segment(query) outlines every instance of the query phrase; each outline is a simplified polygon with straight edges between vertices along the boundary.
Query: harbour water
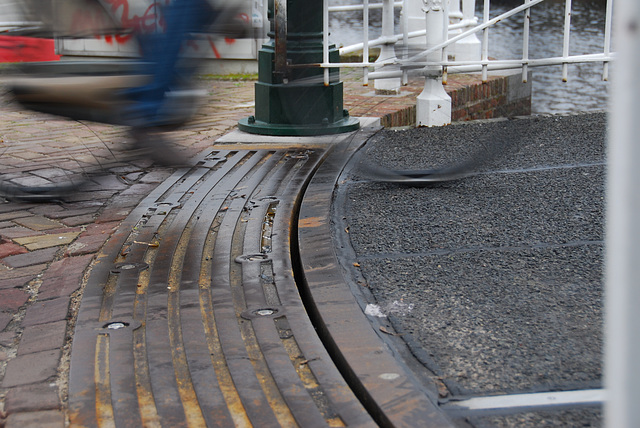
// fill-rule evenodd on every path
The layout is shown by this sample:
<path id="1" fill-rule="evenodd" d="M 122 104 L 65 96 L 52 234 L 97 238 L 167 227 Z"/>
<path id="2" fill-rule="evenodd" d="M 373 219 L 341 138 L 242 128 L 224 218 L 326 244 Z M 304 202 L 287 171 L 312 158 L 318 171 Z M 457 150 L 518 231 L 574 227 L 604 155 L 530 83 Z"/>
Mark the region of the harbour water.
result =
<path id="1" fill-rule="evenodd" d="M 538 114 L 552 113 L 568 113 L 607 110 L 609 100 L 611 73 L 608 81 L 602 81 L 603 63 L 584 63 L 569 66 L 568 80 L 563 83 L 561 66 L 544 67 L 532 69 L 533 77 L 532 112 Z M 540 58 L 561 56 L 563 47 L 563 31 L 565 4 L 564 0 L 547 0 L 531 8 L 529 52 L 529 58 Z M 605 0 L 573 0 L 571 22 L 570 55 L 601 53 L 604 49 L 605 7 Z M 523 46 L 522 36 L 524 14 L 522 13 L 500 22 L 489 30 L 489 57 L 500 59 L 521 59 Z M 362 41 L 362 12 L 341 12 L 332 14 L 330 18 L 331 41 L 339 46 L 345 46 Z M 497 0 L 491 3 L 490 18 L 495 17 L 522 3 L 521 1 Z M 380 36 L 381 20 L 381 10 L 372 10 L 370 14 L 370 39 Z M 476 16 L 481 22 L 483 10 L 483 2 L 477 0 Z M 334 0 L 331 4 L 351 4 L 354 0 Z M 400 31 L 400 14 L 396 11 L 396 31 Z"/>

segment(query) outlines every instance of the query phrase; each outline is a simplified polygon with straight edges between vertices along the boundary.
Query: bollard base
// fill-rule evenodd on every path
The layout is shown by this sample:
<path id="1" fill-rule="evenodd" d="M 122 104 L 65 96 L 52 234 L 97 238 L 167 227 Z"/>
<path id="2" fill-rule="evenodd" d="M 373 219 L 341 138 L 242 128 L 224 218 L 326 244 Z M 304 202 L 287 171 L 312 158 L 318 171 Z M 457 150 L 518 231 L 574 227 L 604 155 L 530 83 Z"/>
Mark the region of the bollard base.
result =
<path id="1" fill-rule="evenodd" d="M 285 124 L 269 123 L 257 120 L 253 116 L 242 119 L 238 122 L 238 128 L 242 131 L 254 134 L 277 136 L 307 136 L 326 135 L 343 133 L 357 130 L 360 126 L 359 120 L 351 117 L 347 117 L 333 123 L 305 124 Z"/>
<path id="2" fill-rule="evenodd" d="M 426 127 L 447 125 L 451 123 L 451 97 L 448 95 L 443 87 L 441 78 L 432 78 L 426 77 L 425 84 L 423 92 L 417 97 L 416 104 L 416 123 L 417 127 L 426 126 Z"/>

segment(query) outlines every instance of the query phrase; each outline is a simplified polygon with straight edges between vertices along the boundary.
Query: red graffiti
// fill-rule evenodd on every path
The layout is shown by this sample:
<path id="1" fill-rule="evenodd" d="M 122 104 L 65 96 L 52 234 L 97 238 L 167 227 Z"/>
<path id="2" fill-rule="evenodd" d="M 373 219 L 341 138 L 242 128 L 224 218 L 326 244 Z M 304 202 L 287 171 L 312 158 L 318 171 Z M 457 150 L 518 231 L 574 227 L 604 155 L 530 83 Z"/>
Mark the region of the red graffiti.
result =
<path id="1" fill-rule="evenodd" d="M 70 30 L 73 35 L 94 34 L 101 29 L 109 27 L 108 17 L 98 11 L 90 9 L 87 10 L 81 9 L 75 11 L 72 17 Z"/>
<path id="2" fill-rule="evenodd" d="M 214 54 L 215 58 L 219 59 L 221 56 L 218 51 L 213 41 L 210 37 L 207 37 L 208 40 Z"/>
<path id="3" fill-rule="evenodd" d="M 111 14 L 123 29 L 135 32 L 147 33 L 155 31 L 160 29 L 164 29 L 165 25 L 164 21 L 158 12 L 157 1 L 147 7 L 142 16 L 134 15 L 130 16 L 129 0 L 105 0 L 105 3 L 109 5 Z M 79 9 L 74 12 L 71 22 L 71 32 L 76 35 L 81 34 L 93 34 L 96 39 L 100 39 L 104 37 L 105 42 L 111 45 L 114 41 L 119 44 L 123 44 L 129 41 L 133 37 L 133 33 L 108 35 L 103 36 L 99 33 L 102 29 L 114 27 L 105 11 L 94 9 Z"/>
<path id="4" fill-rule="evenodd" d="M 137 0 L 101 0 L 108 12 L 100 8 L 79 9 L 75 11 L 72 17 L 72 32 L 76 35 L 92 35 L 97 39 L 102 39 L 109 44 L 123 44 L 131 40 L 136 33 L 146 33 L 166 30 L 166 25 L 161 13 L 161 4 L 167 4 L 172 0 L 158 0 L 148 6 L 141 16 L 132 14 L 130 4 Z M 113 23 L 109 15 L 113 18 L 120 27 L 129 31 L 119 34 L 103 34 L 104 29 L 113 29 Z M 211 37 L 207 37 L 211 51 L 215 58 L 222 58 L 220 53 Z M 186 45 L 197 53 L 200 47 L 194 40 L 189 40 Z M 246 22 L 251 22 L 248 14 L 242 13 L 237 17 Z M 230 38 L 224 38 L 225 45 L 233 45 L 237 40 Z"/>
<path id="5" fill-rule="evenodd" d="M 195 51 L 199 51 L 199 46 L 195 40 L 191 39 L 190 39 L 186 41 L 187 47 L 188 47 L 194 50 Z"/>
<path id="6" fill-rule="evenodd" d="M 134 15 L 130 17 L 129 4 L 129 0 L 105 0 L 105 3 L 110 4 L 112 13 L 117 16 L 118 10 L 122 7 L 120 18 L 121 25 L 125 28 L 144 33 L 156 31 L 159 27 L 164 29 L 165 25 L 164 21 L 158 12 L 157 3 L 156 1 L 148 7 L 142 16 Z M 169 2 L 166 0 L 165 4 Z"/>

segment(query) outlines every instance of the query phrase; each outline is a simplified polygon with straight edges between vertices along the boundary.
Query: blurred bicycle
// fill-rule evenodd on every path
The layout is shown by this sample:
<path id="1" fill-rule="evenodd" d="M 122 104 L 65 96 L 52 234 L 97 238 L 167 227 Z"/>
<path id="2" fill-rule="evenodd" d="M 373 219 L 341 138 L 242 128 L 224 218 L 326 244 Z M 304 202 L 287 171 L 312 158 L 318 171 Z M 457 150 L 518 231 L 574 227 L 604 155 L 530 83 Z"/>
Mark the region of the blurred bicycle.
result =
<path id="1" fill-rule="evenodd" d="M 124 151 L 135 156 L 150 158 L 157 164 L 174 167 L 188 166 L 188 158 L 164 136 L 165 128 L 181 126 L 194 116 L 199 94 L 192 84 L 199 62 L 183 55 L 185 43 L 199 35 L 236 38 L 253 37 L 251 25 L 242 12 L 247 7 L 242 1 L 220 0 L 176 0 L 161 3 L 137 0 L 148 3 L 147 10 L 153 10 L 154 25 L 148 25 L 144 19 L 122 19 L 126 14 L 117 15 L 120 7 L 128 7 L 127 1 L 99 0 L 26 0 L 18 4 L 26 24 L 9 33 L 29 36 L 67 38 L 92 37 L 101 33 L 136 39 L 140 56 L 132 60 L 98 60 L 19 64 L 11 69 L 7 86 L 10 94 L 24 108 L 76 120 L 128 126 L 130 130 L 130 143 Z M 110 150 L 112 159 L 107 162 L 103 159 L 87 164 L 86 160 L 53 172 L 54 180 L 38 183 L 15 172 L 0 175 L 0 196 L 12 199 L 47 200 L 58 199 L 78 189 L 110 165 L 121 162 L 121 157 Z M 73 10 L 83 9 L 88 19 L 79 21 Z M 0 157 L 7 154 L 9 149 L 5 148 Z"/>

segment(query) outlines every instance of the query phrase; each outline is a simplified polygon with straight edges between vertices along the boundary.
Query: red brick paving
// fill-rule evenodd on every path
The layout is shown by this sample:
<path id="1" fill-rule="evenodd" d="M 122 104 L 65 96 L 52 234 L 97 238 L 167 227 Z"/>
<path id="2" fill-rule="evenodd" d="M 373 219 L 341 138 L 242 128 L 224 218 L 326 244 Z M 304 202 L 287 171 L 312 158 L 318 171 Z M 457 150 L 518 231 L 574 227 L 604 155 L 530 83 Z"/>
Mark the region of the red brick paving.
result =
<path id="1" fill-rule="evenodd" d="M 11 388 L 7 394 L 5 401 L 5 412 L 10 414 L 14 413 L 61 409 L 61 404 L 58 395 L 58 390 L 56 386 L 49 383 L 38 383 L 30 385 Z"/>
<path id="2" fill-rule="evenodd" d="M 113 231 L 117 228 L 119 222 L 107 222 L 109 223 L 90 224 L 86 229 L 73 243 L 68 246 L 65 252 L 65 257 L 84 255 L 92 255 L 98 251 L 110 236 Z"/>
<path id="3" fill-rule="evenodd" d="M 23 254 L 14 255 L 6 257 L 0 260 L 2 263 L 10 268 L 19 268 L 43 264 L 52 261 L 59 249 L 55 247 L 37 250 Z"/>
<path id="4" fill-rule="evenodd" d="M 0 346 L 2 346 L 6 348 L 12 346 L 14 342 L 16 337 L 16 332 L 6 331 L 1 333 L 0 334 Z"/>
<path id="5" fill-rule="evenodd" d="M 4 312 L 0 312 L 0 330 L 4 330 L 12 319 L 13 318 L 13 314 Z"/>
<path id="6" fill-rule="evenodd" d="M 50 428 L 59 428 L 65 426 L 65 416 L 64 412 L 57 410 L 48 410 L 44 411 L 39 411 L 15 413 L 9 413 L 6 422 L 5 428 L 22 428 L 27 427 Z"/>
<path id="7" fill-rule="evenodd" d="M 45 234 L 42 232 L 36 231 L 23 226 L 19 226 L 13 225 L 15 226 L 5 228 L 0 230 L 0 236 L 6 239 L 13 239 L 23 237 L 39 235 Z M 14 220 L 14 222 L 18 222 Z"/>
<path id="8" fill-rule="evenodd" d="M 48 350 L 59 349 L 64 345 L 66 330 L 66 320 L 52 323 L 43 324 L 27 327 L 23 330 L 20 346 L 17 355 L 24 355 Z"/>
<path id="9" fill-rule="evenodd" d="M 47 263 L 41 264 L 19 268 L 12 268 L 14 269 L 4 268 L 0 263 L 0 283 L 8 279 L 12 279 L 20 277 L 24 277 L 29 276 L 34 277 L 45 269 L 46 269 Z"/>
<path id="10" fill-rule="evenodd" d="M 23 328 L 25 327 L 56 322 L 58 321 L 67 320 L 69 317 L 69 306 L 70 302 L 68 297 L 62 297 L 60 298 L 43 301 L 36 301 L 27 308 L 25 316 L 21 324 Z"/>
<path id="11" fill-rule="evenodd" d="M 8 362 L 5 375 L 0 386 L 3 388 L 8 388 L 27 385 L 55 380 L 58 366 L 60 362 L 61 350 L 58 349 L 57 349 L 17 356 Z"/>
<path id="12" fill-rule="evenodd" d="M 24 276 L 20 277 L 10 278 L 5 278 L 0 281 L 0 289 L 11 288 L 18 288 L 22 287 L 32 280 L 32 276 Z"/>
<path id="13" fill-rule="evenodd" d="M 14 243 L 10 241 L 4 240 L 0 240 L 0 259 L 2 259 L 9 256 L 27 253 L 28 250 L 21 246 Z"/>
<path id="14" fill-rule="evenodd" d="M 13 313 L 17 311 L 20 307 L 26 303 L 30 296 L 27 292 L 19 289 L 14 288 L 12 289 L 6 289 L 0 290 L 0 311 Z"/>
<path id="15" fill-rule="evenodd" d="M 53 262 L 42 277 L 42 283 L 39 288 L 38 297 L 39 300 L 45 300 L 60 297 L 68 297 L 80 287 L 82 278 L 85 271 L 93 258 L 93 254 L 74 257 L 66 257 L 60 260 Z"/>

